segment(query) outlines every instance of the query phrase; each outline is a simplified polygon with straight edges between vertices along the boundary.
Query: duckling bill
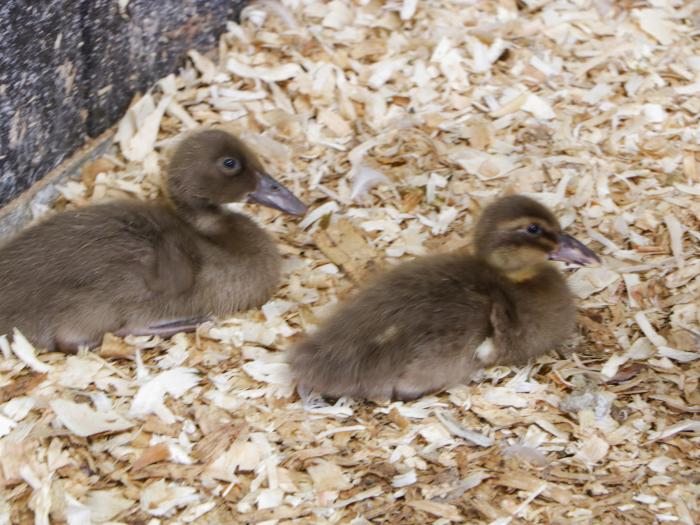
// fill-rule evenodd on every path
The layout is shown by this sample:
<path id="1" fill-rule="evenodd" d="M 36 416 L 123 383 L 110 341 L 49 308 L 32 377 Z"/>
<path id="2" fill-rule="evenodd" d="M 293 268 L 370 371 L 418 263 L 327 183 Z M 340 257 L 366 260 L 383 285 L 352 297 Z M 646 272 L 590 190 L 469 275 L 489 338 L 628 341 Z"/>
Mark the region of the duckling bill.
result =
<path id="1" fill-rule="evenodd" d="M 16 327 L 37 346 L 67 351 L 98 344 L 104 333 L 171 335 L 179 331 L 190 330 L 208 316 L 220 316 L 263 304 L 275 290 L 280 276 L 280 257 L 273 240 L 247 216 L 227 210 L 223 204 L 247 200 L 300 216 L 307 207 L 280 183 L 266 173 L 258 158 L 237 138 L 222 130 L 208 129 L 185 138 L 176 149 L 168 167 L 165 183 L 168 198 L 163 202 L 114 201 L 60 213 L 19 233 L 0 248 L 0 333 L 8 333 Z"/>
<path id="2" fill-rule="evenodd" d="M 599 264 L 596 254 L 576 239 L 562 232 L 559 223 L 550 211 L 532 199 L 521 196 L 509 196 L 496 201 L 485 209 L 476 226 L 473 255 L 460 252 L 423 257 L 402 265 L 381 276 L 344 304 L 314 332 L 290 350 L 289 361 L 300 392 L 312 390 L 330 397 L 350 396 L 378 400 L 396 399 L 409 400 L 466 382 L 481 368 L 496 365 L 519 364 L 559 346 L 571 336 L 575 328 L 575 306 L 564 277 L 548 260 L 556 260 L 578 265 Z M 484 353 L 482 343 L 490 337 L 493 344 L 491 351 Z"/>

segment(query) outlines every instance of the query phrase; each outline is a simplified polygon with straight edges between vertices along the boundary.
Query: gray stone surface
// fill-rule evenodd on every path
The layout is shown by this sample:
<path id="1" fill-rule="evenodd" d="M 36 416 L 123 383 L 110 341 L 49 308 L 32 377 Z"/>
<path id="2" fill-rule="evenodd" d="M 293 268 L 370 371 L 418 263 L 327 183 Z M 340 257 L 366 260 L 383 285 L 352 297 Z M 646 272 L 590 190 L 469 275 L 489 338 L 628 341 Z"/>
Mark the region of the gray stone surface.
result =
<path id="1" fill-rule="evenodd" d="M 188 49 L 208 50 L 214 47 L 227 21 L 237 17 L 247 0 L 129 0 L 125 13 L 120 13 L 118 0 L 0 0 L 0 206 L 15 197 L 58 165 L 90 137 L 95 137 L 114 124 L 124 112 L 135 94 L 147 90 L 154 82 L 183 65 Z"/>

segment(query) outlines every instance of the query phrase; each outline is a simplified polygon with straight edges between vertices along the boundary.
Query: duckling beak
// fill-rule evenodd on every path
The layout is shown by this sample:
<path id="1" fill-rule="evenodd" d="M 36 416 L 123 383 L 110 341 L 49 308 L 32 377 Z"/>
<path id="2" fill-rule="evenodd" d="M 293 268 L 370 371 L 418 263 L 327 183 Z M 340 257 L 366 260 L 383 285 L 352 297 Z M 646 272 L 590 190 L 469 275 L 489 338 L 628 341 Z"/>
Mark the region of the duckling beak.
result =
<path id="1" fill-rule="evenodd" d="M 558 245 L 557 249 L 549 254 L 549 259 L 562 262 L 584 266 L 600 266 L 601 260 L 594 252 L 572 236 L 561 233 L 558 237 Z"/>
<path id="2" fill-rule="evenodd" d="M 247 201 L 255 203 L 279 210 L 297 216 L 301 216 L 306 212 L 307 206 L 302 202 L 287 188 L 269 175 L 263 172 L 256 172 L 257 182 L 257 187 L 252 193 L 248 194 Z"/>

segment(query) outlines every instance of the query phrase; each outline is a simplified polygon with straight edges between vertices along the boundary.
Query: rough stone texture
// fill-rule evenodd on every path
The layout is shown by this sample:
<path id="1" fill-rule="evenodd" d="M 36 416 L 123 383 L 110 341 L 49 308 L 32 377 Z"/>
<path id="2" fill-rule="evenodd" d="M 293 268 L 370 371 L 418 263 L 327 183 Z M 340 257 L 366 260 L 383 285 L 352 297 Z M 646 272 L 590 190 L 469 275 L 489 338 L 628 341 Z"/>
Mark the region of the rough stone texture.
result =
<path id="1" fill-rule="evenodd" d="M 193 48 L 205 51 L 214 46 L 227 21 L 237 17 L 247 0 L 130 0 L 124 13 L 120 13 L 118 0 L 4 0 L 0 5 L 0 143 L 0 206 L 40 179 L 79 147 L 89 137 L 95 137 L 114 124 L 123 113 L 136 93 L 146 91 L 156 80 L 183 65 L 187 50 Z"/>

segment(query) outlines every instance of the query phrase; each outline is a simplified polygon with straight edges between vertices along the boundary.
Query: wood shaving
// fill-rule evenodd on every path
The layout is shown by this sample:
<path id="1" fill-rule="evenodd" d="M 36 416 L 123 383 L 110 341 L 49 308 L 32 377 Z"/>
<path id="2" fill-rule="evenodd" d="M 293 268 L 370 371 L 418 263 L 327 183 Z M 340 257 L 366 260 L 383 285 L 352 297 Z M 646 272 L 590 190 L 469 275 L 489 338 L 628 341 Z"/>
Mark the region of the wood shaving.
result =
<path id="1" fill-rule="evenodd" d="M 84 437 L 100 433 L 124 430 L 133 426 L 131 422 L 122 417 L 118 414 L 113 412 L 96 411 L 85 405 L 59 399 L 49 402 L 51 408 L 54 412 L 58 421 L 62 424 L 72 433 L 78 436 Z"/>
<path id="2" fill-rule="evenodd" d="M 239 205 L 278 238 L 286 275 L 275 297 L 264 307 L 201 326 L 197 333 L 162 339 L 106 336 L 95 354 L 41 354 L 17 332 L 0 338 L 0 523 L 353 523 L 499 523 L 695 523 L 700 513 L 698 407 L 700 403 L 700 127 L 700 47 L 698 2 L 585 0 L 448 2 L 444 1 L 334 2 L 264 1 L 248 8 L 241 24 L 230 22 L 213 55 L 191 51 L 180 73 L 164 78 L 131 106 L 117 128 L 114 148 L 64 187 L 54 209 L 70 209 L 117 196 L 149 200 L 160 196 L 165 162 L 180 134 L 200 125 L 221 125 L 237 133 L 258 150 L 267 168 L 312 207 L 300 222 L 265 208 Z M 347 293 L 384 267 L 422 254 L 460 248 L 468 243 L 476 216 L 491 198 L 516 190 L 553 206 L 565 229 L 604 256 L 601 268 L 564 269 L 580 305 L 579 334 L 561 353 L 551 353 L 524 367 L 486 369 L 476 382 L 408 403 L 377 405 L 346 399 L 297 398 L 283 355 L 301 331 L 312 330 Z M 36 217 L 53 211 L 36 205 Z"/>
<path id="3" fill-rule="evenodd" d="M 352 222 L 345 220 L 341 220 L 323 230 L 319 230 L 314 237 L 315 244 L 328 258 L 345 271 L 350 278 L 357 282 L 362 282 L 368 275 L 377 271 L 382 264 L 378 253 L 368 242 L 361 230 L 354 226 Z"/>

